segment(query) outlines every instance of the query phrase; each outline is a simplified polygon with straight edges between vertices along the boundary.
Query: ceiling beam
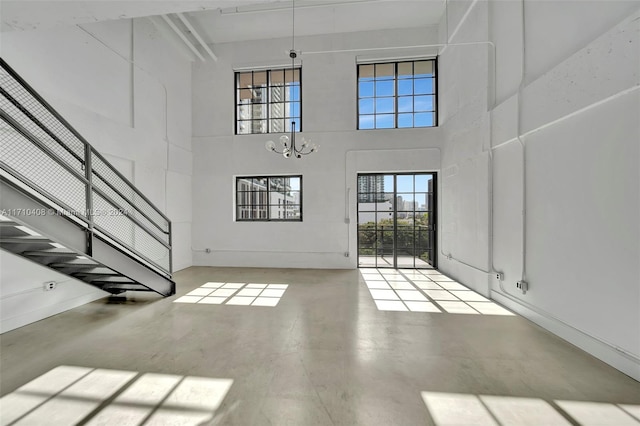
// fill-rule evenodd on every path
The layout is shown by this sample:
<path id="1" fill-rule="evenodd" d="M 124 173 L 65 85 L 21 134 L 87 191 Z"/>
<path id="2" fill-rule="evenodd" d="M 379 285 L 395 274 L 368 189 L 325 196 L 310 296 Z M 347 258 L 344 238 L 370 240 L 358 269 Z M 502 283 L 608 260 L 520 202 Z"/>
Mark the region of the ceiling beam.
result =
<path id="1" fill-rule="evenodd" d="M 195 62 L 196 58 L 177 37 L 167 26 L 158 16 L 150 16 L 146 18 L 155 26 L 155 27 L 166 40 L 176 48 L 176 50 L 191 62 Z"/>
<path id="2" fill-rule="evenodd" d="M 166 15 L 161 15 L 161 17 L 167 24 L 179 37 L 188 48 L 202 61 L 206 61 L 204 57 L 185 35 L 180 30 L 170 18 Z"/>
<path id="3" fill-rule="evenodd" d="M 217 57 L 209 47 L 207 43 L 203 39 L 190 22 L 181 12 L 176 14 L 183 23 L 196 39 L 213 60 L 217 62 Z"/>

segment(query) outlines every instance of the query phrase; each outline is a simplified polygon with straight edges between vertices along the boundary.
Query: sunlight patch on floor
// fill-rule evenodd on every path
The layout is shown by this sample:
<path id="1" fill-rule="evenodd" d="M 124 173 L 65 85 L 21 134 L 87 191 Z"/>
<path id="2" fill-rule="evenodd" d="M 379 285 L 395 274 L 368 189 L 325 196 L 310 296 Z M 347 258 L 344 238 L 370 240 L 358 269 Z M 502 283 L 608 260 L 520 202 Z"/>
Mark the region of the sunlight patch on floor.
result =
<path id="1" fill-rule="evenodd" d="M 499 305 L 435 270 L 400 270 L 365 268 L 360 268 L 360 274 L 372 297 L 378 309 L 382 311 L 403 311 L 481 315 L 498 315 L 509 316 L 514 314 Z"/>
<path id="2" fill-rule="evenodd" d="M 241 283 L 208 282 L 203 285 L 176 299 L 174 303 L 230 305 L 245 306 L 252 306 L 275 307 L 279 302 L 288 287 L 288 284 Z"/>
<path id="3" fill-rule="evenodd" d="M 129 371 L 67 366 L 61 366 L 53 369 L 0 399 L 0 425 L 32 425 L 39 424 L 64 425 L 83 424 L 95 426 L 100 425 L 140 425 L 165 424 L 198 425 L 211 420 L 231 387 L 234 380 L 136 372 Z"/>
<path id="4" fill-rule="evenodd" d="M 569 401 L 559 400 L 547 401 L 537 398 L 433 392 L 422 392 L 421 396 L 434 423 L 439 426 L 452 425 L 513 425 L 532 426 L 547 425 L 568 426 L 573 424 L 610 426 L 639 425 L 640 421 L 639 413 L 640 405 L 632 405 L 582 401 Z"/>

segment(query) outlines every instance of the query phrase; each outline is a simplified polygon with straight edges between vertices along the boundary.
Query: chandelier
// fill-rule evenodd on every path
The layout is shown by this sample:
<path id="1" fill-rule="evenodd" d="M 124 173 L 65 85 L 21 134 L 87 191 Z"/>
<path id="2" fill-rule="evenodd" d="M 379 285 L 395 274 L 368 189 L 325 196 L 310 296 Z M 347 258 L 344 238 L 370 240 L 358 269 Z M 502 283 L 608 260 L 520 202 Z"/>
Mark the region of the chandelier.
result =
<path id="1" fill-rule="evenodd" d="M 300 146 L 296 146 L 296 141 L 295 137 L 296 129 L 296 120 L 291 120 L 291 131 L 290 136 L 285 134 L 279 137 L 280 145 L 281 145 L 280 150 L 276 147 L 276 143 L 274 141 L 270 140 L 266 142 L 265 147 L 268 151 L 282 155 L 286 158 L 294 157 L 297 158 L 302 158 L 302 156 L 317 152 L 318 146 L 308 141 L 303 137 Z M 292 0 L 292 47 L 289 53 L 289 57 L 291 58 L 291 66 L 292 76 L 295 72 L 295 60 L 297 56 L 297 53 L 295 49 L 295 0 Z"/>

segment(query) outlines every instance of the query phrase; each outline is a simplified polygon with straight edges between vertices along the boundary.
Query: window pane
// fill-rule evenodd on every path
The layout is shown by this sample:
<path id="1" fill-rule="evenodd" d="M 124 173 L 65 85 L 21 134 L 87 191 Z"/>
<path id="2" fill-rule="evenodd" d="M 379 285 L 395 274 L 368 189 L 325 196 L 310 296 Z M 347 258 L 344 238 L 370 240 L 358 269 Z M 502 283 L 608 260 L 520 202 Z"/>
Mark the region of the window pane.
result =
<path id="1" fill-rule="evenodd" d="M 270 80 L 271 78 L 270 84 L 273 85 L 284 85 L 284 70 L 272 70 L 270 74 Z"/>
<path id="2" fill-rule="evenodd" d="M 265 87 L 256 87 L 252 89 L 252 102 L 255 103 L 260 103 L 267 102 L 266 94 L 267 88 Z"/>
<path id="3" fill-rule="evenodd" d="M 238 91 L 238 102 L 250 100 L 252 99 L 252 91 L 249 89 L 242 89 Z"/>
<path id="4" fill-rule="evenodd" d="M 359 129 L 374 129 L 374 117 L 376 116 L 370 115 L 361 115 L 359 118 Z"/>
<path id="5" fill-rule="evenodd" d="M 413 127 L 413 115 L 414 114 L 411 113 L 407 114 L 398 114 L 398 127 L 401 128 L 409 128 Z"/>
<path id="6" fill-rule="evenodd" d="M 427 77 L 433 75 L 433 61 L 419 61 L 414 63 L 414 73 L 415 77 Z"/>
<path id="7" fill-rule="evenodd" d="M 388 114 L 384 114 L 386 115 L 377 115 L 375 116 L 376 120 L 376 128 L 380 129 L 381 128 L 393 128 L 394 126 L 394 115 Z"/>
<path id="8" fill-rule="evenodd" d="M 413 62 L 404 62 L 398 64 L 398 78 L 400 79 L 407 78 L 411 78 L 413 75 Z"/>
<path id="9" fill-rule="evenodd" d="M 300 184 L 300 178 L 298 177 L 290 177 L 289 180 L 290 187 L 292 191 L 298 191 L 301 189 Z"/>
<path id="10" fill-rule="evenodd" d="M 300 132 L 300 121 L 299 119 L 295 117 L 290 117 L 292 118 L 285 119 L 285 131 L 287 132 L 291 132 L 293 128 L 295 132 Z"/>
<path id="11" fill-rule="evenodd" d="M 286 100 L 289 101 L 299 101 L 300 99 L 300 86 L 297 84 L 290 86 L 287 87 L 286 94 Z"/>
<path id="12" fill-rule="evenodd" d="M 398 112 L 413 112 L 413 99 L 412 95 L 407 97 L 399 97 L 398 100 Z"/>
<path id="13" fill-rule="evenodd" d="M 253 72 L 253 86 L 266 86 L 267 82 L 267 72 L 265 71 L 261 71 L 257 72 Z"/>
<path id="14" fill-rule="evenodd" d="M 295 82 L 300 82 L 300 69 L 294 69 L 293 71 L 290 69 L 286 69 L 285 72 L 285 81 L 287 84 L 291 84 Z"/>
<path id="15" fill-rule="evenodd" d="M 251 118 L 251 105 L 239 105 L 237 109 L 237 116 L 238 120 L 246 120 Z"/>
<path id="16" fill-rule="evenodd" d="M 418 79 L 414 80 L 415 90 L 415 94 L 431 94 L 435 93 L 433 89 L 433 80 L 432 78 L 429 78 L 425 79 Z"/>
<path id="17" fill-rule="evenodd" d="M 392 80 L 388 81 L 376 81 L 375 94 L 377 96 L 393 96 L 394 94 L 394 82 L 395 81 Z"/>
<path id="18" fill-rule="evenodd" d="M 237 78 L 238 78 L 237 83 L 237 88 L 248 88 L 252 86 L 252 72 L 247 72 L 245 73 L 238 73 Z"/>
<path id="19" fill-rule="evenodd" d="M 301 213 L 300 206 L 298 205 L 294 205 L 292 206 L 288 206 L 286 210 L 287 215 L 287 219 L 295 219 L 299 220 L 301 217 Z"/>
<path id="20" fill-rule="evenodd" d="M 409 95 L 413 94 L 413 80 L 399 80 L 398 83 L 398 95 Z"/>
<path id="21" fill-rule="evenodd" d="M 362 79 L 372 79 L 374 76 L 374 65 L 372 64 L 370 65 L 360 65 L 359 68 L 359 78 Z"/>
<path id="22" fill-rule="evenodd" d="M 393 78 L 395 74 L 394 69 L 394 65 L 396 64 L 390 63 L 388 64 L 375 64 L 375 75 L 376 79 L 393 79 Z"/>
<path id="23" fill-rule="evenodd" d="M 249 121 L 250 125 L 250 129 L 249 133 L 267 133 L 267 120 L 251 120 L 253 121 Z"/>
<path id="24" fill-rule="evenodd" d="M 376 112 L 377 114 L 384 113 L 393 113 L 394 111 L 394 98 L 377 98 L 376 101 Z"/>
<path id="25" fill-rule="evenodd" d="M 373 99 L 364 99 L 359 101 L 359 113 L 362 114 L 372 114 L 374 111 L 374 103 Z"/>
<path id="26" fill-rule="evenodd" d="M 276 87 L 271 87 L 270 92 L 270 102 L 283 102 L 285 99 L 285 92 L 286 90 L 284 86 L 274 86 Z"/>
<path id="27" fill-rule="evenodd" d="M 300 102 L 288 102 L 285 107 L 285 113 L 290 117 L 294 119 L 296 119 L 297 125 L 297 129 L 300 130 L 300 122 L 301 124 L 300 118 L 301 114 L 300 107 Z"/>
<path id="28" fill-rule="evenodd" d="M 397 175 L 397 187 L 396 191 L 399 193 L 413 193 L 413 175 Z M 407 200 L 407 195 L 403 194 L 404 199 Z"/>
<path id="29" fill-rule="evenodd" d="M 429 192 L 434 189 L 430 186 L 432 186 L 432 175 L 416 175 L 415 178 L 415 188 L 417 192 Z"/>
<path id="30" fill-rule="evenodd" d="M 415 96 L 414 107 L 416 112 L 421 111 L 434 111 L 434 96 L 429 95 L 427 96 Z"/>
<path id="31" fill-rule="evenodd" d="M 434 113 L 417 113 L 414 118 L 415 122 L 415 127 L 423 127 L 434 126 Z"/>
<path id="32" fill-rule="evenodd" d="M 285 210 L 284 206 L 272 205 L 270 208 L 270 219 L 275 220 L 281 219 L 285 219 L 286 215 L 285 214 Z"/>
<path id="33" fill-rule="evenodd" d="M 415 196 L 416 207 L 416 211 L 424 211 L 428 210 L 426 193 L 417 193 L 413 196 Z"/>
<path id="34" fill-rule="evenodd" d="M 285 116 L 285 104 L 283 103 L 274 103 L 270 104 L 270 117 L 273 118 L 284 118 Z"/>
<path id="35" fill-rule="evenodd" d="M 245 120 L 239 120 L 237 123 L 237 128 L 236 133 L 239 134 L 250 134 L 251 132 L 252 127 L 251 125 L 251 121 Z"/>
<path id="36" fill-rule="evenodd" d="M 270 121 L 271 125 L 270 132 L 273 133 L 280 133 L 285 132 L 285 128 L 284 119 L 271 119 Z"/>
<path id="37" fill-rule="evenodd" d="M 260 178 L 253 178 L 252 181 L 253 186 L 253 190 L 266 190 L 267 179 L 262 177 L 258 177 Z"/>
<path id="38" fill-rule="evenodd" d="M 359 97 L 373 97 L 374 95 L 374 83 L 372 82 L 360 82 L 359 85 Z"/>
<path id="39" fill-rule="evenodd" d="M 269 105 L 265 103 L 263 104 L 252 104 L 249 106 L 251 111 L 250 115 L 252 119 L 257 119 L 266 118 L 267 116 L 267 105 Z"/>

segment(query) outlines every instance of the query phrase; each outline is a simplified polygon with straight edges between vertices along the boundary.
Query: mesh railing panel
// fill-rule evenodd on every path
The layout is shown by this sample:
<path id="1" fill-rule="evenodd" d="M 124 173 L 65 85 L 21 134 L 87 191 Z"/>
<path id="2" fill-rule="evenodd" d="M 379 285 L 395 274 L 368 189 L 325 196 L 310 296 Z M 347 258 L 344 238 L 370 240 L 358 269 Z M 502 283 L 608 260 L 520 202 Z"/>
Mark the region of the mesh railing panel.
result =
<path id="1" fill-rule="evenodd" d="M 84 174 L 83 168 L 84 160 L 84 146 L 81 153 L 76 153 L 56 141 L 40 127 L 33 122 L 28 116 L 5 97 L 0 95 L 0 109 L 6 113 L 35 138 L 54 153 L 57 157 L 61 159 L 79 173 Z"/>
<path id="2" fill-rule="evenodd" d="M 146 227 L 158 238 L 165 242 L 169 243 L 169 238 L 168 234 L 164 233 L 153 223 L 143 215 L 138 212 L 131 203 L 117 192 L 101 178 L 94 174 L 93 176 L 92 183 L 94 187 L 99 189 L 109 198 L 116 203 L 119 207 L 125 211 L 128 217 L 134 218 Z"/>
<path id="3" fill-rule="evenodd" d="M 4 120 L 0 120 L 0 160 L 8 167 L 55 200 L 60 202 L 72 213 L 85 217 L 86 203 L 86 185 L 43 151 L 11 127 Z"/>
<path id="4" fill-rule="evenodd" d="M 83 159 L 85 144 L 80 140 L 35 97 L 17 80 L 3 68 L 0 68 L 0 86 L 7 95 L 13 98 L 37 120 L 57 137 L 72 152 Z"/>
<path id="5" fill-rule="evenodd" d="M 119 207 L 115 206 L 103 197 L 98 194 L 94 193 L 93 199 L 94 203 L 94 210 L 97 214 L 93 217 L 95 225 L 106 232 L 124 246 L 131 249 L 166 270 L 169 270 L 169 249 L 163 245 L 155 238 L 139 226 L 126 215 L 119 211 Z"/>
<path id="6" fill-rule="evenodd" d="M 163 231 L 168 232 L 169 228 L 169 222 L 159 213 L 157 209 L 134 191 L 131 185 L 117 174 L 111 165 L 105 162 L 98 156 L 92 152 L 92 168 L 94 173 L 94 180 L 99 181 L 101 177 L 105 181 L 106 181 L 125 197 L 127 198 L 129 205 L 134 206 L 141 211 L 152 221 L 159 226 Z M 141 215 L 137 215 L 136 218 L 144 217 Z M 96 174 L 100 176 L 99 179 L 95 177 Z"/>

